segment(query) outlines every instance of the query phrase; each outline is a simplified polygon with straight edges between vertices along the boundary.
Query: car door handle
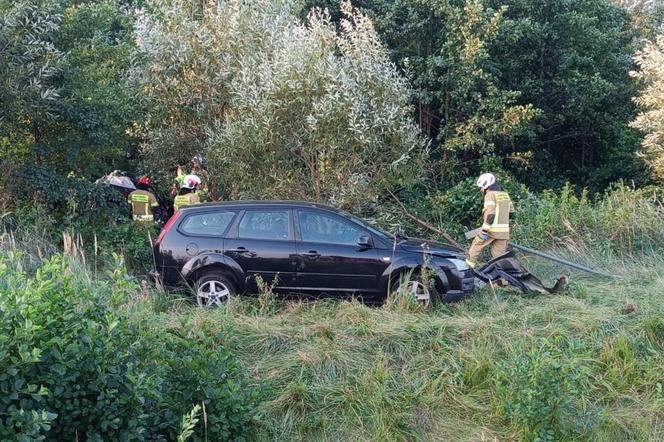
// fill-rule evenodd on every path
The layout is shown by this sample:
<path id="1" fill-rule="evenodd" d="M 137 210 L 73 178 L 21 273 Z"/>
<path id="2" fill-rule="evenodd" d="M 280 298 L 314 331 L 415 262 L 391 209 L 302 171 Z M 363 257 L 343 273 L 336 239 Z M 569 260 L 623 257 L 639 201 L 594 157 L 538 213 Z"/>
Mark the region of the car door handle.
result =
<path id="1" fill-rule="evenodd" d="M 247 249 L 244 247 L 237 247 L 239 248 L 231 249 L 227 250 L 227 252 L 243 254 L 247 254 L 252 257 L 256 256 L 256 253 Z"/>
<path id="2" fill-rule="evenodd" d="M 322 255 L 316 251 L 312 250 L 309 250 L 311 251 L 302 254 L 303 256 L 311 259 L 315 259 L 320 257 Z"/>

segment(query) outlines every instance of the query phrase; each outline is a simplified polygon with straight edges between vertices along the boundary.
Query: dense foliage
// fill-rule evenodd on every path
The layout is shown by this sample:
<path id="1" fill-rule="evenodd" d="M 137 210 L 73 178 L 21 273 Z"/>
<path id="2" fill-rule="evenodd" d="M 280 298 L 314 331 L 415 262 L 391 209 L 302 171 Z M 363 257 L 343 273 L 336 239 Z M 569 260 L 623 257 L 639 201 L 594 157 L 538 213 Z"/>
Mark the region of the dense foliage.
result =
<path id="1" fill-rule="evenodd" d="M 528 132 L 507 150 L 533 159 L 526 170 L 518 163 L 510 163 L 510 169 L 531 186 L 560 186 L 567 180 L 600 190 L 620 178 L 633 179 L 641 183 L 643 172 L 634 158 L 639 138 L 627 127 L 634 113 L 631 98 L 636 90 L 628 75 L 636 34 L 627 12 L 603 0 L 587 0 L 575 2 L 564 0 L 549 0 L 537 3 L 525 0 L 492 1 L 493 6 L 507 5 L 505 23 L 492 50 L 501 85 L 520 91 L 523 102 L 532 104 L 542 112 L 532 122 Z"/>
<path id="2" fill-rule="evenodd" d="M 532 348 L 517 348 L 509 361 L 498 367 L 495 380 L 499 411 L 521 432 L 520 436 L 521 440 L 542 441 L 550 441 L 579 438 L 586 429 L 576 423 L 582 419 L 578 398 L 579 392 L 583 389 L 584 373 L 574 360 L 573 354 L 576 349 L 561 339 L 554 343 L 543 339 L 539 342 L 532 343 Z"/>
<path id="3" fill-rule="evenodd" d="M 532 106 L 515 104 L 520 92 L 502 88 L 493 69 L 489 49 L 503 25 L 505 9 L 500 8 L 493 10 L 480 1 L 408 1 L 373 0 L 354 3 L 372 17 L 381 36 L 391 50 L 392 58 L 409 77 L 414 90 L 412 98 L 416 109 L 415 118 L 422 133 L 432 141 L 432 171 L 433 185 L 443 183 L 447 187 L 449 180 L 458 181 L 469 172 L 478 170 L 478 166 L 493 167 L 499 164 L 489 158 L 496 153 L 496 146 L 507 143 L 524 130 L 525 126 L 536 114 Z M 340 13 L 336 1 L 306 1 L 307 7 L 320 5 L 331 9 L 336 18 Z M 480 164 L 476 161 L 485 156 Z"/>
<path id="4" fill-rule="evenodd" d="M 312 11 L 305 24 L 299 24 L 287 7 L 274 5 L 271 1 L 241 2 L 232 1 L 205 8 L 199 18 L 181 4 L 157 3 L 162 14 L 143 18 L 137 31 L 139 47 L 147 63 L 134 73 L 154 106 L 151 125 L 146 135 L 148 159 L 161 172 L 167 172 L 175 159 L 183 162 L 197 152 L 203 152 L 207 160 L 212 183 L 222 197 L 286 197 L 329 201 L 345 207 L 358 206 L 391 187 L 411 184 L 423 175 L 424 143 L 411 121 L 406 82 L 397 74 L 369 20 L 344 2 L 344 17 L 337 33 L 325 11 Z"/>
<path id="5" fill-rule="evenodd" d="M 152 173 L 161 189 L 169 184 L 176 164 L 187 164 L 194 153 L 203 153 L 212 179 L 211 198 L 284 197 L 324 200 L 352 208 L 378 207 L 387 190 L 408 191 L 416 207 L 423 195 L 446 199 L 447 190 L 482 170 L 501 171 L 533 189 L 564 186 L 565 182 L 599 191 L 620 178 L 644 185 L 650 177 L 636 154 L 642 135 L 628 124 L 637 116 L 632 99 L 647 82 L 629 79 L 633 53 L 639 49 L 641 36 L 653 39 L 662 22 L 662 7 L 648 2 L 613 2 L 609 0 L 549 0 L 543 5 L 521 0 L 460 0 L 410 1 L 359 0 L 352 5 L 334 0 L 222 2 L 192 2 L 108 0 L 0 1 L 0 100 L 0 161 L 4 212 L 30 200 L 62 213 L 66 210 L 72 173 L 83 184 L 115 169 Z M 649 75 L 640 58 L 636 71 Z"/>
<path id="6" fill-rule="evenodd" d="M 0 89 L 0 160 L 3 188 L 8 189 L 0 198 L 4 205 L 8 205 L 10 197 L 36 201 L 60 208 L 68 187 L 67 176 L 72 173 L 89 181 L 116 168 L 124 168 L 136 149 L 136 141 L 130 129 L 139 118 L 134 94 L 123 79 L 130 62 L 133 45 L 132 22 L 124 11 L 122 3 L 113 1 L 83 2 L 64 0 L 40 0 L 0 3 L 0 68 L 1 72 Z"/>
<path id="7" fill-rule="evenodd" d="M 104 282 L 93 282 L 86 278 L 85 270 L 57 256 L 39 266 L 33 276 L 20 269 L 23 260 L 14 251 L 0 255 L 0 407 L 0 437 L 4 440 L 157 440 L 174 440 L 179 432 L 180 417 L 198 403 L 206 408 L 206 425 L 196 428 L 200 438 L 205 434 L 216 440 L 227 440 L 245 437 L 250 433 L 255 390 L 247 387 L 242 373 L 231 354 L 224 347 L 222 334 L 174 334 L 147 322 L 132 321 L 123 307 L 137 291 L 137 286 L 129 280 L 120 263 Z"/>
<path id="8" fill-rule="evenodd" d="M 532 187 L 562 186 L 566 180 L 598 190 L 621 178 L 643 181 L 647 175 L 634 153 L 638 145 L 638 135 L 627 126 L 634 112 L 631 101 L 635 88 L 628 75 L 638 34 L 651 32 L 631 19 L 628 11 L 604 0 L 588 1 L 551 0 L 547 2 L 450 0 L 404 2 L 361 0 L 356 4 L 372 16 L 394 59 L 412 78 L 420 128 L 440 150 L 448 174 L 434 175 L 446 188 L 449 180 L 457 181 L 469 172 L 474 173 L 483 168 L 505 168 Z M 313 0 L 305 4 L 334 7 L 335 1 Z M 650 19 L 655 13 L 647 9 L 643 13 Z M 485 156 L 491 152 L 497 157 L 491 161 Z"/>

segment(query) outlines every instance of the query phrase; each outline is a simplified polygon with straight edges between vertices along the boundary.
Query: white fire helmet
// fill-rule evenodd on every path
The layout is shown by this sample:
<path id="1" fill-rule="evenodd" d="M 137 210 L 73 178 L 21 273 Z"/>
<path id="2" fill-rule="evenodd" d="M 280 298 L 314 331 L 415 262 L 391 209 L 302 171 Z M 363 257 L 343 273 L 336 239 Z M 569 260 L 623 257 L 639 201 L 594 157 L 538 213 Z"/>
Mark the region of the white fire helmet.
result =
<path id="1" fill-rule="evenodd" d="M 188 189 L 194 189 L 201 184 L 201 179 L 196 175 L 186 175 L 183 180 L 183 182 L 182 187 Z"/>
<path id="2" fill-rule="evenodd" d="M 483 190 L 487 189 L 496 182 L 496 179 L 494 175 L 490 173 L 485 173 L 481 175 L 480 175 L 476 182 L 476 186 Z"/>

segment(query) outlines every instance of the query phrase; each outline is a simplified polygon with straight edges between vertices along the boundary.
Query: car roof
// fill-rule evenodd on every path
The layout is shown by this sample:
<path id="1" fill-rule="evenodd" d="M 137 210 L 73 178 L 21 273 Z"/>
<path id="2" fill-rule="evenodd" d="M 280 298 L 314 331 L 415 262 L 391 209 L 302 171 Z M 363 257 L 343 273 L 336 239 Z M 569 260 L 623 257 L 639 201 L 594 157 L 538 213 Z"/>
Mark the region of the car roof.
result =
<path id="1" fill-rule="evenodd" d="M 302 201 L 278 200 L 239 200 L 235 201 L 223 201 L 197 204 L 183 207 L 179 210 L 188 211 L 193 211 L 202 209 L 219 207 L 228 208 L 242 208 L 267 206 L 274 207 L 282 207 L 317 208 L 327 210 L 342 214 L 345 213 L 341 210 L 321 203 Z"/>

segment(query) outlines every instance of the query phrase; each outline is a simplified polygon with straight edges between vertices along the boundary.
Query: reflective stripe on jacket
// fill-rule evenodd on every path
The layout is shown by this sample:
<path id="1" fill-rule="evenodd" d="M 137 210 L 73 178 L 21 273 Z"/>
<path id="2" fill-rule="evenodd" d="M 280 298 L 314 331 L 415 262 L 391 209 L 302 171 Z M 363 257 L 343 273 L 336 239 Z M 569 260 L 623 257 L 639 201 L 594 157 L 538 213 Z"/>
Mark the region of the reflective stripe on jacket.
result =
<path id="1" fill-rule="evenodd" d="M 498 239 L 508 239 L 510 230 L 509 221 L 510 223 L 510 213 L 515 211 L 508 193 L 503 191 L 492 191 L 490 190 L 485 193 L 484 201 L 483 222 L 481 229 L 489 233 L 491 237 Z"/>
<path id="2" fill-rule="evenodd" d="M 200 199 L 197 193 L 188 193 L 190 194 L 180 195 L 176 196 L 174 200 L 174 211 L 178 211 L 181 207 L 200 203 Z"/>
<path id="3" fill-rule="evenodd" d="M 152 215 L 133 215 L 133 220 L 135 221 L 146 222 L 150 222 L 154 221 L 154 216 Z"/>
<path id="4" fill-rule="evenodd" d="M 134 217 L 136 220 L 136 216 L 153 216 L 153 208 L 158 206 L 159 204 L 154 194 L 145 190 L 138 189 L 131 192 L 128 197 L 128 201 L 131 206 Z"/>

